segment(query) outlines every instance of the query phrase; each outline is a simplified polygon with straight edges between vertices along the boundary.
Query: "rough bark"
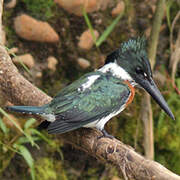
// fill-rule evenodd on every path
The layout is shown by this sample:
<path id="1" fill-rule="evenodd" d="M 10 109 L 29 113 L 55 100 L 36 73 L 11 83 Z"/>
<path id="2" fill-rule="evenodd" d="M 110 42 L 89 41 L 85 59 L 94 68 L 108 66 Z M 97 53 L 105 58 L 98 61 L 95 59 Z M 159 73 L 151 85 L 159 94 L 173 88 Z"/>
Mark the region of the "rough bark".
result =
<path id="1" fill-rule="evenodd" d="M 116 139 L 110 140 L 112 139 L 107 138 L 97 139 L 98 136 L 100 136 L 100 132 L 97 131 L 92 129 L 82 129 L 70 133 L 66 133 L 66 134 L 62 136 L 65 141 L 84 151 L 100 160 L 105 163 L 109 163 L 116 166 L 121 174 L 123 174 L 123 175 L 125 179 L 148 180 L 179 180 L 180 176 L 178 176 L 174 174 L 158 163 L 154 161 L 146 159 L 142 156 L 135 152 L 132 147 L 129 146 L 124 144 L 118 140 Z"/>
<path id="2" fill-rule="evenodd" d="M 6 51 L 6 49 L 2 46 L 4 45 L 0 45 L 0 88 L 2 92 L 6 98 L 7 99 L 15 104 L 28 105 L 36 105 L 38 106 L 46 103 L 52 99 L 49 97 L 44 93 L 40 90 L 34 86 L 21 75 L 19 74 L 17 69 L 12 62 L 11 58 L 9 56 Z"/>

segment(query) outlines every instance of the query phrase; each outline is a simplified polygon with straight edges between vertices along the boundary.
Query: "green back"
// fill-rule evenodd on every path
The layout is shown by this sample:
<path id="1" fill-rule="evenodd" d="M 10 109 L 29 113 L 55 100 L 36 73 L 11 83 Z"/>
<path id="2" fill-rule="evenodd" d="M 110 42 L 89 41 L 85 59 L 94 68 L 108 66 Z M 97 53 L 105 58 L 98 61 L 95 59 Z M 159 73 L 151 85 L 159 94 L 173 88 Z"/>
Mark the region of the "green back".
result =
<path id="1" fill-rule="evenodd" d="M 125 103 L 128 99 L 130 92 L 129 85 L 123 84 L 122 80 L 114 77 L 109 73 L 102 73 L 98 71 L 89 73 L 84 76 L 70 85 L 64 88 L 52 101 L 49 105 L 49 111 L 56 115 L 56 121 L 49 126 L 49 130 L 52 130 L 52 134 L 54 131 L 58 131 L 58 133 L 64 132 L 64 130 L 68 131 L 77 128 L 101 118 L 105 117 L 114 112 L 119 110 Z M 88 81 L 88 77 L 94 75 L 101 75 L 92 85 L 92 86 L 84 90 L 80 90 L 82 85 Z"/>

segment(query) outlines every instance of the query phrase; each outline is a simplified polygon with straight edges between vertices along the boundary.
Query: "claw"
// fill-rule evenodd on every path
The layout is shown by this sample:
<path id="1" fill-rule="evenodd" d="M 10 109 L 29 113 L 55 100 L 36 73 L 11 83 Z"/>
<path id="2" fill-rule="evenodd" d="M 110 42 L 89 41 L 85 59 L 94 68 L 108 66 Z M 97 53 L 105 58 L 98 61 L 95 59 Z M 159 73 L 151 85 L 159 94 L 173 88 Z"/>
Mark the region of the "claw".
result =
<path id="1" fill-rule="evenodd" d="M 107 133 L 105 129 L 104 129 L 102 130 L 101 131 L 103 135 L 98 137 L 98 139 L 105 138 L 115 139 L 113 138 L 115 137 Z"/>

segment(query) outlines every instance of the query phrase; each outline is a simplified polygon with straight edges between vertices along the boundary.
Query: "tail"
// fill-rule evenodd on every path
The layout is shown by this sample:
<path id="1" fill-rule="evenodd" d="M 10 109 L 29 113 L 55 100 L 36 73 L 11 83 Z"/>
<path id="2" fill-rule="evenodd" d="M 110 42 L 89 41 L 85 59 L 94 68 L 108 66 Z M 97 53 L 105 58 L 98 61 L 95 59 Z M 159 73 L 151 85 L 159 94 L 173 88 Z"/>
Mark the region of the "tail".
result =
<path id="1" fill-rule="evenodd" d="M 15 112 L 23 113 L 28 114 L 36 114 L 38 115 L 45 114 L 45 107 L 47 106 L 39 106 L 41 107 L 35 106 L 9 106 L 8 105 L 7 110 Z M 46 120 L 44 121 L 39 125 L 37 129 L 39 130 L 46 129 L 47 129 L 51 122 L 49 122 Z"/>
<path id="2" fill-rule="evenodd" d="M 30 114 L 43 114 L 45 109 L 45 107 L 43 106 L 38 107 L 36 106 L 9 106 L 8 105 L 7 110 L 15 112 L 23 113 Z"/>

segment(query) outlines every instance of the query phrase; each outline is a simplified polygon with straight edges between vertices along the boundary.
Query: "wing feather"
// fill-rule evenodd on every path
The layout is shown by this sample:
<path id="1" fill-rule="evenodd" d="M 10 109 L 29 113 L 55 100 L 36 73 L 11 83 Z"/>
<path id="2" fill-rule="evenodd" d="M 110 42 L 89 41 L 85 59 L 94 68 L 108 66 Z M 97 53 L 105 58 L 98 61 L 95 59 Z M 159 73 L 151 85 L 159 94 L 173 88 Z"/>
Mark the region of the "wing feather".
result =
<path id="1" fill-rule="evenodd" d="M 88 88 L 79 92 L 79 86 L 72 84 L 73 87 L 69 87 L 67 92 L 64 90 L 62 94 L 57 96 L 53 102 L 49 105 L 56 117 L 56 120 L 49 125 L 48 128 L 49 133 L 62 133 L 70 131 L 81 127 L 89 123 L 107 116 L 108 115 L 119 110 L 124 104 L 127 100 L 131 92 L 127 84 L 123 84 L 121 80 L 107 74 L 103 74 Z M 82 83 L 76 82 L 80 84 Z"/>

